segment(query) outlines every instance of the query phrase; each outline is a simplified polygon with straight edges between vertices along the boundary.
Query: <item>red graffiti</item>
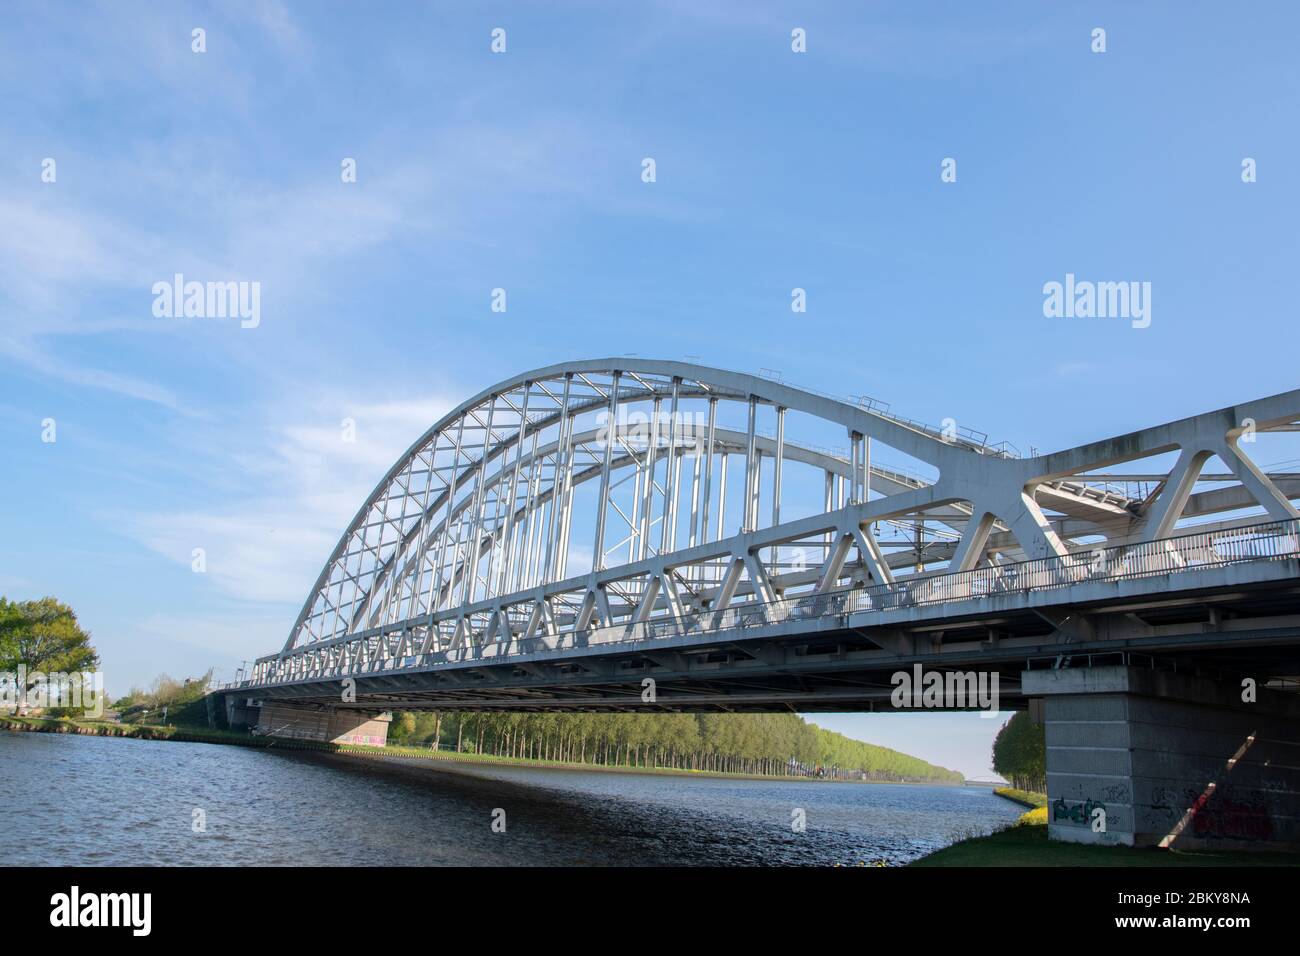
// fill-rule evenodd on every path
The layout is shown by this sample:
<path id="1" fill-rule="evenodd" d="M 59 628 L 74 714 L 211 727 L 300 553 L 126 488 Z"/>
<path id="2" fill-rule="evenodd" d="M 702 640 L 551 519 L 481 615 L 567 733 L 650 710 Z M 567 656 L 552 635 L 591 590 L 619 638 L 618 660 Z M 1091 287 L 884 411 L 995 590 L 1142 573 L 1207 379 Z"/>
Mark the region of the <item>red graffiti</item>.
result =
<path id="1" fill-rule="evenodd" d="M 1193 834 L 1199 837 L 1213 837 L 1252 840 L 1267 840 L 1273 837 L 1274 831 L 1272 819 L 1267 809 L 1260 803 L 1251 804 L 1235 801 L 1225 797 L 1214 799 L 1207 793 L 1202 793 L 1191 808 Z"/>

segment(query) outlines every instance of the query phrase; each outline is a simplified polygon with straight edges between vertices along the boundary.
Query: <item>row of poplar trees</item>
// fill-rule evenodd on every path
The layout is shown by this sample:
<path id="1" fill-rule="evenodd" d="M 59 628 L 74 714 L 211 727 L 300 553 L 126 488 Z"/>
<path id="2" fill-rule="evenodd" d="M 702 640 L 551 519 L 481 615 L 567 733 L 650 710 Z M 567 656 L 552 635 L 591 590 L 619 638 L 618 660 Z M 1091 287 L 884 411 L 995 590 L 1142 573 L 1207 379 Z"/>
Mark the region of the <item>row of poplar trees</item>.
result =
<path id="1" fill-rule="evenodd" d="M 521 759 L 648 768 L 663 768 L 775 775 L 833 773 L 844 775 L 864 774 L 868 779 L 960 783 L 962 775 L 900 752 L 855 740 L 810 724 L 794 714 L 482 713 L 432 712 L 396 712 L 387 737 L 392 744 L 425 746 Z"/>

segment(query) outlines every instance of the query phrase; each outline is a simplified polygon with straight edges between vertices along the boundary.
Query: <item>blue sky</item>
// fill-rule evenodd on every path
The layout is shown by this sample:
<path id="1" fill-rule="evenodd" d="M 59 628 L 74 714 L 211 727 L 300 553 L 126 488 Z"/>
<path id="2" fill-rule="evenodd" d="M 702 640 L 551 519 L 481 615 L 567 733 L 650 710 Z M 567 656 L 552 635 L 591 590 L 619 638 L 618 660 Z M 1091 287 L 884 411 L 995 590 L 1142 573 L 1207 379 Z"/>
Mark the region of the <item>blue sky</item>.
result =
<path id="1" fill-rule="evenodd" d="M 515 372 L 568 359 L 633 353 L 750 370 L 778 368 L 787 381 L 882 398 L 906 415 L 936 423 L 949 416 L 1026 449 L 1063 447 L 1295 387 L 1296 133 L 1298 15 L 1291 4 L 1129 3 L 678 3 L 230 4 L 10 4 L 0 39 L 0 215 L 0 493 L 0 592 L 20 599 L 51 593 L 72 604 L 95 636 L 110 690 L 237 663 L 280 646 L 322 562 L 363 496 L 410 441 L 459 400 Z M 967 715 L 822 718 L 822 723 L 981 776 L 996 722 Z M 261 325 L 153 317 L 151 284 L 174 275 L 261 283 Z M 1042 286 L 1065 276 L 1152 282 L 1152 325 L 1044 317 Z M 808 313 L 791 315 L 790 289 L 807 289 Z M 356 444 L 337 441 L 342 418 L 357 419 Z M 807 29 L 808 53 L 790 52 L 791 28 Z M 207 549 L 208 574 L 190 572 L 194 546 Z M 507 53 L 489 52 L 492 28 L 507 29 Z M 508 313 L 488 309 L 494 287 L 508 290 Z M 339 181 L 343 158 L 357 159 L 358 182 Z M 939 182 L 944 157 L 957 159 L 957 182 Z M 1107 30 L 1107 52 L 1090 52 L 1092 28 Z M 1241 182 L 1242 158 L 1257 160 L 1258 182 Z M 657 182 L 641 182 L 642 158 L 656 159 Z M 206 29 L 207 53 L 191 52 L 193 28 Z M 57 421 L 57 442 L 41 442 L 43 419 Z M 43 159 L 56 159 L 57 181 L 41 181 Z"/>

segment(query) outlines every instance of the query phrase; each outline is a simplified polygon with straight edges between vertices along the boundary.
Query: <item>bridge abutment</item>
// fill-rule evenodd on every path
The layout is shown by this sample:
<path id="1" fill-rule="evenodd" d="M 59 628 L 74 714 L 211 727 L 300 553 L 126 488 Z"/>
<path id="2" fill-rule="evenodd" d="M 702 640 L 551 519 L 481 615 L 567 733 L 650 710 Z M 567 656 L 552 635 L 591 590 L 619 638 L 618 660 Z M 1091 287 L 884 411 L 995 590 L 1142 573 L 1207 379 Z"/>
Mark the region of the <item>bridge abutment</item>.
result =
<path id="1" fill-rule="evenodd" d="M 1243 684 L 1157 670 L 1118 666 L 1023 672 L 1022 689 L 1028 697 L 1042 697 L 1045 730 L 1049 833 L 1051 839 L 1082 843 L 1187 848 L 1300 849 L 1300 699 L 1258 687 L 1254 701 L 1243 700 Z"/>
<path id="2" fill-rule="evenodd" d="M 391 714 L 350 709 L 313 707 L 274 701 L 264 701 L 258 710 L 257 731 L 260 735 L 296 739 L 301 739 L 342 744 L 364 744 L 374 746 L 385 746 Z"/>
<path id="3" fill-rule="evenodd" d="M 258 718 L 258 708 L 255 701 L 246 696 L 235 693 L 218 694 L 219 705 L 210 708 L 210 713 L 213 718 L 218 714 L 224 715 L 225 727 L 234 730 L 246 730 L 256 726 Z M 209 721 L 215 723 L 215 719 Z"/>

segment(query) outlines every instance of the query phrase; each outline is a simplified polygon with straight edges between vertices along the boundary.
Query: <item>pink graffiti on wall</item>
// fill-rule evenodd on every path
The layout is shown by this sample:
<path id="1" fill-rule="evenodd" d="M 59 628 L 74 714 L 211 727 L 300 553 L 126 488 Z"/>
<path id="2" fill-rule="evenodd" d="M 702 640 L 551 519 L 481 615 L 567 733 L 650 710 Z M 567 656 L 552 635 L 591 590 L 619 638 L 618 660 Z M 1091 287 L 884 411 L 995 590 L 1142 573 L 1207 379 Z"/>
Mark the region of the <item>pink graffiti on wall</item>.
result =
<path id="1" fill-rule="evenodd" d="M 1191 809 L 1193 834 L 1197 836 L 1252 840 L 1270 840 L 1274 834 L 1273 822 L 1267 809 L 1262 803 L 1245 803 L 1225 797 L 1214 798 L 1209 792 L 1199 795 Z"/>

